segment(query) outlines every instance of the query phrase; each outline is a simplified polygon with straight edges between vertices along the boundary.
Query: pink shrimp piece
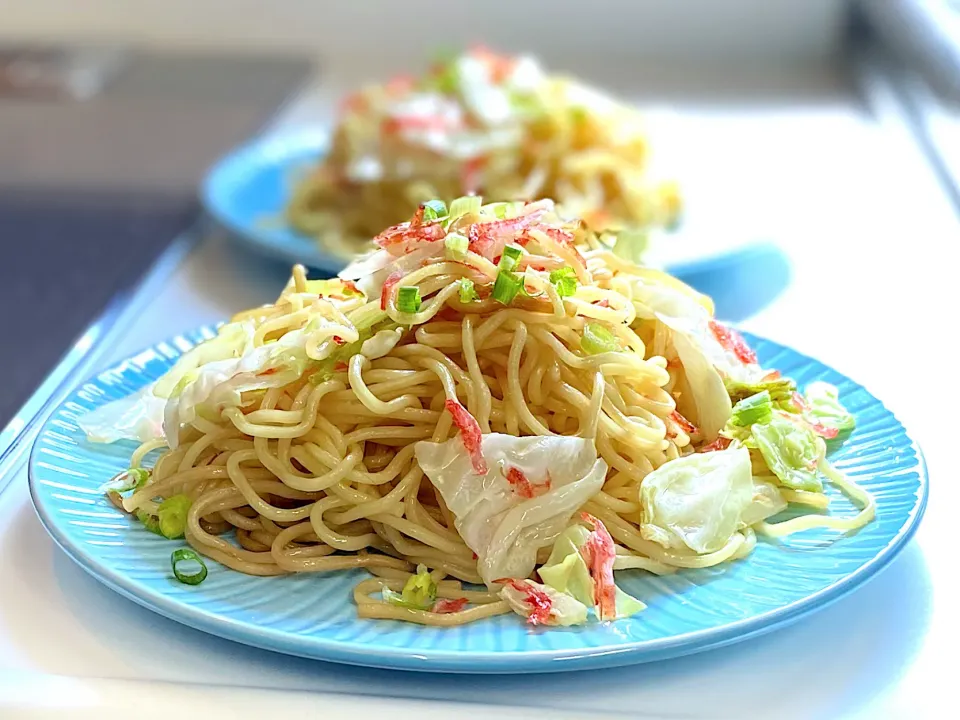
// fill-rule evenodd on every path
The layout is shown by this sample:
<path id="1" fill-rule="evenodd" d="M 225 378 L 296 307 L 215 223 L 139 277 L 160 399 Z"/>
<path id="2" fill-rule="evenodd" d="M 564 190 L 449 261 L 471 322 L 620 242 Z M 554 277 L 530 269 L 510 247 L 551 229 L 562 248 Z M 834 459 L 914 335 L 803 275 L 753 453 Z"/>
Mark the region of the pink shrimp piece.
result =
<path id="1" fill-rule="evenodd" d="M 553 601 L 547 594 L 527 581 L 510 578 L 502 578 L 494 581 L 495 583 L 508 585 L 524 595 L 524 601 L 531 607 L 531 612 L 526 621 L 531 625 L 549 624 L 553 611 Z"/>
<path id="2" fill-rule="evenodd" d="M 530 212 L 511 218 L 482 223 L 476 223 L 470 227 L 468 234 L 470 242 L 470 250 L 492 260 L 496 256 L 502 253 L 504 245 L 521 237 L 525 230 L 535 224 L 538 219 L 546 212 L 546 208 L 538 208 Z"/>
<path id="3" fill-rule="evenodd" d="M 530 482 L 522 471 L 516 467 L 510 467 L 506 475 L 507 480 L 519 496 L 524 498 L 529 499 L 539 496 L 550 490 L 552 484 L 552 480 L 548 472 L 545 482 L 540 484 L 534 484 Z"/>
<path id="4" fill-rule="evenodd" d="M 700 452 L 708 452 L 721 451 L 727 449 L 732 442 L 732 440 L 722 436 L 718 436 L 716 440 L 709 444 L 702 447 Z"/>
<path id="5" fill-rule="evenodd" d="M 441 614 L 445 614 L 459 612 L 468 604 L 468 600 L 462 597 L 461 598 L 451 599 L 438 599 L 431 609 L 431 612 Z"/>
<path id="6" fill-rule="evenodd" d="M 389 298 L 394 286 L 404 277 L 403 272 L 397 271 L 388 276 L 382 287 L 381 294 L 381 310 L 386 310 Z"/>
<path id="7" fill-rule="evenodd" d="M 698 428 L 681 414 L 675 410 L 670 413 L 670 419 L 688 435 L 693 435 L 698 432 Z M 667 432 L 668 436 L 676 437 L 676 433 Z"/>
<path id="8" fill-rule="evenodd" d="M 463 405 L 453 398 L 445 401 L 445 409 L 451 414 L 454 424 L 460 431 L 461 439 L 470 458 L 475 474 L 484 475 L 489 471 L 481 452 L 481 445 L 482 435 L 480 427 L 477 421 Z"/>
<path id="9" fill-rule="evenodd" d="M 757 363 L 757 358 L 756 354 L 749 346 L 741 335 L 736 331 L 718 322 L 711 320 L 709 326 L 714 336 L 723 348 L 731 352 L 744 364 L 752 364 Z"/>
<path id="10" fill-rule="evenodd" d="M 582 511 L 581 519 L 592 525 L 593 529 L 581 549 L 581 553 L 590 571 L 594 584 L 594 602 L 597 607 L 600 620 L 611 620 L 616 618 L 616 588 L 613 573 L 613 568 L 616 555 L 614 541 L 601 521 L 588 513 Z"/>

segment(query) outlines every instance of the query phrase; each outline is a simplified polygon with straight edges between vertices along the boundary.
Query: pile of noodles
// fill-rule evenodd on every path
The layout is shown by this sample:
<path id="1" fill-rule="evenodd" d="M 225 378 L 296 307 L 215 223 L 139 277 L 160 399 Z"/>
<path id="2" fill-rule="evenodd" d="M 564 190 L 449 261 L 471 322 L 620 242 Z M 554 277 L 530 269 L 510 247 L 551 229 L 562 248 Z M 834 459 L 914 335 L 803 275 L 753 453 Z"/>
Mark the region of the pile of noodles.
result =
<path id="1" fill-rule="evenodd" d="M 595 229 L 632 230 L 640 253 L 647 230 L 671 227 L 678 221 L 681 203 L 678 186 L 651 169 L 650 134 L 638 112 L 568 78 L 544 75 L 530 58 L 503 58 L 482 50 L 476 50 L 438 65 L 419 79 L 405 77 L 360 91 L 347 99 L 338 118 L 329 153 L 304 177 L 296 182 L 286 212 L 287 222 L 300 233 L 316 237 L 327 248 L 348 258 L 382 229 L 408 218 L 418 204 L 436 197 L 448 201 L 469 192 L 496 198 L 530 199 L 552 196 L 567 213 L 583 218 Z"/>
<path id="2" fill-rule="evenodd" d="M 415 443 L 455 439 L 464 427 L 450 407 L 463 409 L 485 433 L 519 436 L 575 436 L 591 439 L 608 469 L 601 488 L 579 508 L 603 522 L 617 545 L 616 569 L 638 568 L 659 574 L 719 564 L 746 556 L 756 543 L 755 528 L 778 534 L 814 526 L 853 528 L 870 520 L 873 500 L 839 474 L 829 477 L 866 508 L 852 520 L 813 514 L 778 524 L 740 528 L 721 549 L 706 554 L 666 547 L 643 536 L 642 482 L 655 469 L 717 439 L 717 431 L 698 428 L 701 418 L 682 404 L 690 382 L 664 323 L 639 314 L 634 289 L 638 282 L 665 284 L 712 312 L 709 301 L 673 279 L 623 260 L 581 224 L 561 220 L 548 200 L 529 204 L 500 204 L 441 221 L 428 221 L 422 206 L 412 221 L 391 228 L 376 237 L 381 250 L 353 267 L 353 280 L 310 281 L 299 265 L 276 303 L 237 314 L 231 323 L 253 323 L 255 348 L 289 347 L 308 358 L 297 370 L 269 368 L 259 371 L 263 381 L 287 372 L 278 385 L 243 392 L 237 405 L 197 412 L 187 423 L 166 427 L 167 439 L 147 442 L 136 451 L 131 464 L 137 468 L 151 451 L 163 449 L 146 484 L 121 502 L 126 512 L 152 512 L 164 498 L 184 493 L 191 501 L 184 538 L 199 553 L 242 573 L 265 576 L 364 568 L 376 575 L 356 588 L 360 616 L 397 618 L 444 626 L 509 611 L 496 592 L 463 590 L 459 582 L 481 584 L 475 552 L 462 540 L 453 515 L 416 460 Z M 439 598 L 467 598 L 467 607 L 444 615 L 387 603 L 376 593 L 385 586 L 399 591 L 415 567 L 422 564 L 439 580 Z M 509 245 L 523 250 L 513 271 L 523 286 L 506 304 L 496 291 L 502 256 Z M 584 334 L 590 324 L 606 327 L 616 349 L 585 352 Z M 827 505 L 825 494 L 794 492 L 789 500 L 822 509 Z M 415 311 L 397 305 L 404 288 L 417 288 L 420 302 Z M 575 282 L 575 292 L 560 293 L 556 271 Z M 446 239 L 455 234 L 468 239 L 469 246 L 451 251 Z M 756 473 L 770 475 L 755 454 Z M 464 298 L 465 279 L 475 291 Z"/>

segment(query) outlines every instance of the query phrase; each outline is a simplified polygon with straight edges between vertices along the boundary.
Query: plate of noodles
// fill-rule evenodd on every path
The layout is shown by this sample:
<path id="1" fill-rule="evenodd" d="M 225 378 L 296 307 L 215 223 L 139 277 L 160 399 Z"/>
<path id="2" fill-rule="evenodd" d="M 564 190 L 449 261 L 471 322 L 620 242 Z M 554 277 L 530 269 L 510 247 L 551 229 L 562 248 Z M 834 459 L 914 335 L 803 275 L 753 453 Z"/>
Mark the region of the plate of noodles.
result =
<path id="1" fill-rule="evenodd" d="M 546 72 L 530 57 L 503 57 L 477 48 L 434 65 L 419 77 L 404 76 L 361 89 L 344 99 L 331 132 L 313 130 L 259 139 L 225 157 L 207 174 L 202 193 L 208 212 L 237 238 L 274 257 L 332 273 L 340 271 L 382 229 L 408 218 L 419 203 L 438 197 L 449 203 L 456 196 L 475 193 L 496 201 L 553 196 L 564 213 L 583 219 L 592 229 L 621 235 L 621 245 L 677 272 L 700 269 L 755 247 L 754 239 L 726 237 L 716 232 L 677 232 L 683 204 L 679 185 L 669 174 L 684 164 L 667 139 L 674 123 L 655 118 L 578 81 Z"/>
<path id="2" fill-rule="evenodd" d="M 142 351 L 83 384 L 52 414 L 38 437 L 30 462 L 30 491 L 42 522 L 55 541 L 88 572 L 121 594 L 169 618 L 225 638 L 281 652 L 358 665 L 449 672 L 544 672 L 652 661 L 729 644 L 789 623 L 847 593 L 887 564 L 912 534 L 923 513 L 928 488 L 922 454 L 894 416 L 860 385 L 817 361 L 774 343 L 742 334 L 714 319 L 712 301 L 662 271 L 633 264 L 612 241 L 558 215 L 552 200 L 490 204 L 471 196 L 423 203 L 411 219 L 378 233 L 374 248 L 331 280 L 311 280 L 299 265 L 275 303 L 239 313 L 219 327 L 204 327 Z"/>

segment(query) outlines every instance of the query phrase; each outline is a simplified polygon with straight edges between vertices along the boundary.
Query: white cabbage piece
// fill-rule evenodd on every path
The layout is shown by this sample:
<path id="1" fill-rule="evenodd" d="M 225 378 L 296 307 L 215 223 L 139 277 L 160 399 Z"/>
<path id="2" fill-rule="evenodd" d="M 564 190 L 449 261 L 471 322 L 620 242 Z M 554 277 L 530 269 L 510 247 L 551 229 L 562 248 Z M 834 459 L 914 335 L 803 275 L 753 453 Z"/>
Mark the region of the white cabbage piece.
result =
<path id="1" fill-rule="evenodd" d="M 712 441 L 723 428 L 730 416 L 732 405 L 727 386 L 758 386 L 770 374 L 757 363 L 745 363 L 733 352 L 722 345 L 711 330 L 712 307 L 708 299 L 676 280 L 653 270 L 645 269 L 643 273 L 630 281 L 630 293 L 639 317 L 658 320 L 669 329 L 674 348 L 683 367 L 689 392 L 682 394 L 678 402 L 679 410 L 698 427 L 704 440 Z"/>
<path id="2" fill-rule="evenodd" d="M 742 515 L 753 499 L 754 492 L 749 451 L 741 446 L 721 451 L 693 454 L 669 461 L 644 478 L 640 493 L 643 512 L 642 537 L 672 549 L 691 550 L 703 555 L 721 549 L 740 526 Z"/>
<path id="3" fill-rule="evenodd" d="M 164 412 L 164 433 L 171 448 L 177 447 L 180 428 L 202 413 L 217 418 L 224 408 L 240 406 L 242 393 L 287 385 L 303 375 L 312 361 L 323 360 L 337 351 L 340 346 L 331 340 L 331 332 L 335 332 L 347 343 L 356 342 L 360 337 L 356 329 L 336 322 L 320 314 L 315 314 L 303 328 L 286 333 L 277 341 L 254 348 L 238 358 L 210 362 L 194 370 L 192 378 L 179 394 L 169 397 Z"/>
<path id="4" fill-rule="evenodd" d="M 423 243 L 423 247 L 398 257 L 385 250 L 379 248 L 357 258 L 337 274 L 340 279 L 353 281 L 369 300 L 378 299 L 385 281 L 393 272 L 408 273 L 419 267 L 423 260 L 443 251 L 444 246 L 442 242 Z"/>
<path id="5" fill-rule="evenodd" d="M 302 376 L 313 361 L 321 361 L 336 353 L 340 347 L 331 337 L 335 333 L 346 343 L 356 343 L 360 337 L 359 332 L 345 321 L 337 320 L 338 311 L 326 303 L 302 328 L 285 334 L 278 341 L 257 347 L 253 346 L 254 326 L 251 322 L 231 323 L 223 326 L 217 336 L 198 345 L 183 355 L 174 366 L 151 387 L 152 399 L 147 390 L 104 406 L 81 419 L 81 426 L 93 441 L 110 442 L 124 438 L 141 440 L 164 437 L 171 448 L 177 448 L 180 428 L 200 415 L 217 419 L 223 408 L 240 406 L 242 393 L 286 385 Z M 107 423 L 115 424 L 112 431 L 107 428 Z"/>
<path id="6" fill-rule="evenodd" d="M 580 553 L 580 549 L 589 537 L 590 531 L 582 525 L 574 524 L 567 528 L 556 540 L 547 562 L 538 569 L 538 574 L 543 582 L 559 592 L 568 593 L 589 607 L 594 607 L 594 584 L 585 561 Z"/>
<path id="7" fill-rule="evenodd" d="M 525 618 L 529 618 L 538 605 L 531 604 L 528 599 L 532 592 L 546 598 L 549 609 L 547 616 L 535 623 L 551 626 L 568 626 L 585 623 L 587 619 L 587 606 L 568 594 L 557 591 L 545 585 L 529 580 L 522 580 L 515 584 L 505 584 L 500 591 L 500 595 L 508 604 L 514 612 Z"/>
<path id="8" fill-rule="evenodd" d="M 741 526 L 746 527 L 762 521 L 786 509 L 787 503 L 779 489 L 775 484 L 754 478 L 753 496 L 751 502 L 743 512 L 740 519 Z"/>
<path id="9" fill-rule="evenodd" d="M 78 422 L 90 441 L 109 443 L 124 439 L 131 439 L 143 442 L 164 437 L 164 420 L 168 399 L 178 395 L 200 377 L 200 369 L 216 363 L 232 363 L 252 349 L 255 326 L 249 321 L 223 324 L 219 329 L 217 335 L 195 346 L 181 356 L 169 371 L 155 382 L 132 395 L 109 403 L 81 417 Z"/>
<path id="10" fill-rule="evenodd" d="M 855 428 L 856 422 L 854 417 L 842 404 L 839 399 L 839 391 L 834 385 L 821 381 L 816 381 L 806 386 L 804 394 L 809 410 L 807 414 L 809 418 L 827 429 L 835 429 L 839 432 L 851 431 Z"/>
<path id="11" fill-rule="evenodd" d="M 197 369 L 210 363 L 218 361 L 239 358 L 252 349 L 256 326 L 251 320 L 224 324 L 220 327 L 216 336 L 197 345 L 182 355 L 170 370 L 157 381 L 154 393 L 159 397 L 168 398 L 179 393 L 184 385 L 195 378 Z"/>
<path id="12" fill-rule="evenodd" d="M 825 454 L 825 446 L 822 440 L 814 433 L 809 424 L 801 419 L 783 413 L 775 415 L 766 423 L 751 425 L 751 435 L 769 469 L 776 475 L 782 485 L 793 489 L 814 492 L 822 492 L 823 488 L 819 475 L 818 466 Z"/>
<path id="13" fill-rule="evenodd" d="M 674 328 L 673 340 L 675 349 L 684 368 L 684 373 L 690 393 L 678 400 L 679 410 L 699 428 L 702 438 L 706 441 L 713 441 L 724 427 L 729 419 L 732 408 L 732 403 L 721 376 L 704 351 L 695 334 L 687 334 Z M 664 323 L 671 326 L 666 319 L 660 318 Z"/>
<path id="14" fill-rule="evenodd" d="M 150 384 L 134 394 L 106 404 L 78 418 L 78 425 L 92 442 L 111 443 L 126 439 L 131 439 L 143 442 L 163 437 L 163 421 L 165 400 L 154 393 L 154 384 Z"/>
<path id="15" fill-rule="evenodd" d="M 490 587 L 500 578 L 527 578 L 535 567 L 537 550 L 551 545 L 568 524 L 573 513 L 602 487 L 607 471 L 607 464 L 599 458 L 593 440 L 583 438 L 551 436 L 521 437 L 493 433 L 482 436 L 481 452 L 489 469 L 485 475 L 476 475 L 459 435 L 441 443 L 422 441 L 415 446 L 417 461 L 454 515 L 456 527 L 466 543 L 478 556 L 479 574 Z M 542 487 L 549 476 L 550 488 L 532 499 L 523 497 L 506 479 L 507 472 L 514 467 L 520 469 L 533 485 Z"/>
<path id="16" fill-rule="evenodd" d="M 698 427 L 704 440 L 713 441 L 729 419 L 732 404 L 716 362 L 726 363 L 726 359 L 716 353 L 717 348 L 723 352 L 709 330 L 708 324 L 712 314 L 707 305 L 708 301 L 691 289 L 677 284 L 672 278 L 662 278 L 654 271 L 647 271 L 647 276 L 631 278 L 630 293 L 639 317 L 658 320 L 671 331 L 671 340 L 684 369 L 689 392 L 681 395 L 679 410 Z"/>
<path id="17" fill-rule="evenodd" d="M 571 595 L 581 603 L 590 608 L 595 607 L 594 581 L 580 551 L 590 534 L 584 526 L 576 524 L 567 528 L 556 540 L 547 563 L 538 569 L 538 574 L 545 584 L 557 591 Z M 616 615 L 614 619 L 629 617 L 645 609 L 646 605 L 616 586 Z"/>

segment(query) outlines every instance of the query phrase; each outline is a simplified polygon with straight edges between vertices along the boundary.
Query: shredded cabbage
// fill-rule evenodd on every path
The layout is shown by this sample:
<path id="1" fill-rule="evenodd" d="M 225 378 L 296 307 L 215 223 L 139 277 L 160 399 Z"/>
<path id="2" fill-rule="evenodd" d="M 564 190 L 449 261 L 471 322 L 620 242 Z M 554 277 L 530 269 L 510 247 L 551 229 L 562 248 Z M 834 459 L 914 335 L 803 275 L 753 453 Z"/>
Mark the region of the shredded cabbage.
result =
<path id="1" fill-rule="evenodd" d="M 721 549 L 738 529 L 743 514 L 753 499 L 753 486 L 750 457 L 747 449 L 739 447 L 710 453 L 694 454 L 674 459 L 662 465 L 644 478 L 640 493 L 643 515 L 640 531 L 643 537 L 671 549 L 689 549 L 702 555 Z"/>
<path id="2" fill-rule="evenodd" d="M 571 626 L 585 623 L 587 619 L 587 606 L 568 594 L 556 591 L 548 586 L 529 580 L 524 580 L 504 585 L 499 594 L 508 604 L 514 612 L 536 624 L 551 626 Z"/>
<path id="3" fill-rule="evenodd" d="M 526 578 L 534 571 L 537 550 L 550 546 L 567 525 L 573 513 L 601 488 L 607 471 L 607 464 L 599 458 L 593 440 L 575 437 L 545 436 L 516 437 L 498 433 L 482 435 L 481 452 L 488 468 L 485 475 L 475 474 L 470 458 L 459 436 L 442 443 L 420 441 L 415 447 L 417 461 L 456 518 L 455 524 L 464 541 L 478 556 L 478 572 L 488 585 L 501 578 Z M 526 497 L 506 479 L 511 469 L 517 469 L 533 484 L 544 489 L 534 497 Z"/>
<path id="4" fill-rule="evenodd" d="M 807 385 L 804 394 L 808 410 L 809 417 L 825 428 L 831 428 L 841 432 L 853 431 L 856 424 L 854 417 L 842 404 L 839 399 L 839 390 L 834 386 L 821 380 Z"/>
<path id="5" fill-rule="evenodd" d="M 569 527 L 556 539 L 548 561 L 538 569 L 538 574 L 545 584 L 558 592 L 569 594 L 588 608 L 595 608 L 594 582 L 580 551 L 590 533 L 584 526 L 577 524 Z M 616 586 L 616 619 L 629 617 L 645 609 L 646 605 Z"/>
<path id="6" fill-rule="evenodd" d="M 825 453 L 823 442 L 816 436 L 807 423 L 780 415 L 772 418 L 766 423 L 752 425 L 751 432 L 754 440 L 770 470 L 774 473 L 783 485 L 793 489 L 814 492 L 822 492 L 823 488 L 818 471 L 818 466 Z"/>

